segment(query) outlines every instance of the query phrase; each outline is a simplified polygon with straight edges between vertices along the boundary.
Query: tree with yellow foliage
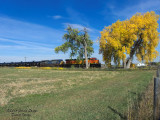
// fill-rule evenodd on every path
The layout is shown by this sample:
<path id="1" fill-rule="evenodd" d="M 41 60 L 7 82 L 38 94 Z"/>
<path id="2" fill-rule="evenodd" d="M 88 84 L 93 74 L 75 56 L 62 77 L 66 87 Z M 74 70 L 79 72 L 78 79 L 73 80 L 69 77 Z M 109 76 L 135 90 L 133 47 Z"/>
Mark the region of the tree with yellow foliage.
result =
<path id="1" fill-rule="evenodd" d="M 144 14 L 138 13 L 130 18 L 129 20 L 122 21 L 118 21 L 112 24 L 111 26 L 105 27 L 101 33 L 100 41 L 100 54 L 101 52 L 103 56 L 103 60 L 110 68 L 111 64 L 112 59 L 113 60 L 115 64 L 120 65 L 120 62 L 123 61 L 124 68 L 129 68 L 134 56 L 136 56 L 139 61 L 145 60 L 143 61 L 148 62 L 149 62 L 154 60 L 157 56 L 159 52 L 155 50 L 159 42 L 159 37 L 158 28 L 159 26 L 157 21 L 159 20 L 159 15 L 156 15 L 155 12 L 151 11 Z"/>

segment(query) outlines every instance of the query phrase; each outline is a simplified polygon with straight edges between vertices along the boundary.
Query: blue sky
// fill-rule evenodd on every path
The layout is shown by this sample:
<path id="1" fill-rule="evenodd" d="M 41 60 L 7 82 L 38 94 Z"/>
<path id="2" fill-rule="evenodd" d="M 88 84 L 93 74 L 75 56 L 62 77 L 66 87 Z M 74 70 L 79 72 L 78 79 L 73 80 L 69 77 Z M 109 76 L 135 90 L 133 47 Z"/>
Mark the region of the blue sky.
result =
<path id="1" fill-rule="evenodd" d="M 0 62 L 25 61 L 24 57 L 27 57 L 27 61 L 39 60 L 54 59 L 65 59 L 70 57 L 68 53 L 65 54 L 61 53 L 58 54 L 54 53 L 54 47 L 61 45 L 64 41 L 62 38 L 63 34 L 66 32 L 65 29 L 68 24 L 75 28 L 81 29 L 87 26 L 89 34 L 91 38 L 94 42 L 93 46 L 95 51 L 92 57 L 96 57 L 102 61 L 102 55 L 98 55 L 99 45 L 96 41 L 99 36 L 100 38 L 100 31 L 103 31 L 104 26 L 108 26 L 117 21 L 118 19 L 121 20 L 129 19 L 133 15 L 138 12 L 144 13 L 148 11 L 154 11 L 158 14 L 160 14 L 160 0 L 111 0 L 50 0 L 0 0 Z M 160 45 L 156 48 L 160 53 Z M 158 57 L 155 61 L 159 61 Z M 133 60 L 136 62 L 136 59 Z"/>

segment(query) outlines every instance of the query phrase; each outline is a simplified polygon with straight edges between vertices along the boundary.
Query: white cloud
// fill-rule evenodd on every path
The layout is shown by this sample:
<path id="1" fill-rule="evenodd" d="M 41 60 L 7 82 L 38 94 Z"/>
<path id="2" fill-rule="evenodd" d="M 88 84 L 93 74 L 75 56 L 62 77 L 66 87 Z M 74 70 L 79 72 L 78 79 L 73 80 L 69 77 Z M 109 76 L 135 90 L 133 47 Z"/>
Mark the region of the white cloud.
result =
<path id="1" fill-rule="evenodd" d="M 19 40 L 36 42 L 41 43 L 55 43 L 62 39 L 63 31 L 58 30 L 53 28 L 51 28 L 44 26 L 36 24 L 25 22 L 13 19 L 8 18 L 0 17 L 0 37 L 3 38 L 9 38 Z"/>
<path id="2" fill-rule="evenodd" d="M 25 56 L 29 56 L 27 57 L 34 56 L 36 59 L 36 57 L 41 55 L 42 56 L 41 59 L 47 59 L 46 56 L 52 56 L 53 58 L 54 52 L 54 48 L 59 45 L 62 44 L 62 37 L 64 33 L 63 29 L 61 30 L 55 29 L 40 25 L 22 21 L 17 20 L 5 17 L 0 17 L 0 57 L 1 61 L 5 62 L 6 61 L 17 61 L 21 60 L 18 58 L 22 58 Z M 17 57 L 12 57 L 12 56 L 16 56 Z"/>
<path id="3" fill-rule="evenodd" d="M 160 0 L 143 0 L 141 1 L 135 5 L 131 6 L 128 6 L 121 10 L 112 9 L 113 14 L 117 16 L 121 16 L 129 18 L 133 15 L 137 13 L 138 12 L 144 13 L 148 11 L 156 11 L 160 10 L 160 6 L 159 8 L 160 4 Z"/>
<path id="4" fill-rule="evenodd" d="M 44 48 L 49 48 L 54 46 L 56 45 L 52 45 L 41 43 L 33 42 L 23 41 L 10 39 L 2 38 L 0 38 L 0 42 L 10 43 L 10 46 L 16 45 L 17 47 L 17 45 L 22 46 L 24 47 L 25 45 L 25 48 L 32 49 L 34 49 L 37 48 L 35 49 L 39 48 L 37 49 Z"/>
<path id="5" fill-rule="evenodd" d="M 76 28 L 80 30 L 84 30 L 84 28 L 85 26 L 78 24 L 65 23 L 63 23 L 65 28 L 69 25 L 74 28 Z M 93 29 L 86 27 L 86 29 L 90 32 L 94 31 L 93 30 Z"/>
<path id="6" fill-rule="evenodd" d="M 56 15 L 51 17 L 53 17 L 53 19 L 59 19 L 63 18 L 63 17 L 59 15 Z"/>
<path id="7" fill-rule="evenodd" d="M 63 24 L 65 28 L 69 25 L 74 28 L 77 28 L 79 30 L 84 30 L 84 27 L 86 28 L 88 32 L 93 33 L 99 33 L 101 31 L 93 28 L 87 27 L 80 24 L 75 24 L 67 23 L 63 23 Z"/>

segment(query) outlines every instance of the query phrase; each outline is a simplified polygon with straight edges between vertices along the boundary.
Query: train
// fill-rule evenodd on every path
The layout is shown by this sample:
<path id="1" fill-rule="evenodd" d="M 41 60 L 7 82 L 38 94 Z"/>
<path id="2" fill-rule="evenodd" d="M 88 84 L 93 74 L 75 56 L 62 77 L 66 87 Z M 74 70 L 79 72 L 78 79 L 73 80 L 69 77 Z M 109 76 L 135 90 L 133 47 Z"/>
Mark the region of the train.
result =
<path id="1" fill-rule="evenodd" d="M 66 59 L 64 63 L 63 59 L 55 59 L 53 60 L 44 60 L 40 61 L 24 62 L 16 62 L 0 63 L 0 67 L 68 67 L 68 68 L 73 66 L 74 67 L 83 67 L 87 66 L 85 64 L 85 59 L 80 60 L 76 59 Z M 101 65 L 100 61 L 96 58 L 88 58 L 88 62 L 91 68 L 92 67 L 101 67 Z"/>

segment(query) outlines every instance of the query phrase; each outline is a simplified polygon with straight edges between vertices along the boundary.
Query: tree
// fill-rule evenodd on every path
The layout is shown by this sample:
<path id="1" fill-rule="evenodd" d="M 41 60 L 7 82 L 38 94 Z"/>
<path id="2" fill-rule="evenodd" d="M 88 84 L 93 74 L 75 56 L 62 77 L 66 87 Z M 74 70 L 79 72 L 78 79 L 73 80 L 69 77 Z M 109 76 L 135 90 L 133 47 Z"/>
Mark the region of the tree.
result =
<path id="1" fill-rule="evenodd" d="M 147 62 L 152 61 L 157 57 L 158 53 L 155 49 L 157 46 L 159 42 L 158 23 L 159 15 L 157 15 L 152 11 L 153 12 L 148 12 L 144 14 L 138 13 L 130 18 L 129 20 L 122 21 L 118 21 L 114 23 L 110 26 L 103 28 L 105 29 L 101 32 L 100 45 L 100 51 L 103 55 L 103 59 L 108 66 L 109 68 L 111 65 L 111 61 L 113 60 L 115 64 L 120 65 L 120 62 L 123 61 L 124 68 L 129 68 L 134 56 L 136 56 L 137 57 L 139 61 L 143 61 Z"/>
<path id="2" fill-rule="evenodd" d="M 83 56 L 85 56 L 86 66 L 87 70 L 89 66 L 88 61 L 88 57 L 90 57 L 90 56 L 93 52 L 93 46 L 92 48 L 93 43 L 92 40 L 90 40 L 89 36 L 85 27 L 83 31 L 79 31 L 78 29 L 75 29 L 70 26 L 68 26 L 66 30 L 68 31 L 66 32 L 68 33 L 64 34 L 63 38 L 66 42 L 60 46 L 59 46 L 55 48 L 55 52 L 58 53 L 60 51 L 64 52 L 64 53 L 68 51 L 68 50 L 72 51 L 70 53 L 70 58 L 77 56 L 77 59 L 83 59 Z"/>

